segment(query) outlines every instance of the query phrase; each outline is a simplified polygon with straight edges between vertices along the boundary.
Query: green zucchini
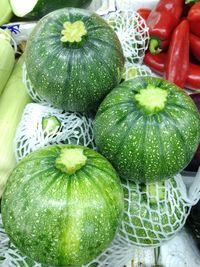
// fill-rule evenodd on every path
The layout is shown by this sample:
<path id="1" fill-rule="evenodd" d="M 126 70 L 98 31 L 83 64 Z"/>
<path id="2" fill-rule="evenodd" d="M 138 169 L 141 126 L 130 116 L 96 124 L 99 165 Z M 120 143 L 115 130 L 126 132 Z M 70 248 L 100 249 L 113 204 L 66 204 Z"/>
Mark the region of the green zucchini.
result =
<path id="1" fill-rule="evenodd" d="M 27 45 L 25 62 L 28 76 L 35 91 L 39 96 L 56 107 L 69 111 L 87 112 L 96 109 L 107 93 L 113 89 L 120 82 L 123 70 L 124 62 L 123 52 L 118 38 L 116 34 L 103 18 L 93 12 L 86 10 L 71 8 L 58 10 L 53 12 L 44 17 L 38 22 L 29 39 Z"/>
<path id="2" fill-rule="evenodd" d="M 122 83 L 117 87 L 105 98 L 98 111 L 94 123 L 94 136 L 97 147 L 102 154 L 107 157 L 119 173 L 122 178 L 129 179 L 140 182 L 161 180 L 176 174 L 185 168 L 192 158 L 196 150 L 200 140 L 200 117 L 197 109 L 191 98 L 182 90 L 176 86 L 162 79 L 148 76 L 141 76 Z"/>
<path id="3" fill-rule="evenodd" d="M 36 151 L 22 159 L 9 178 L 6 188 L 2 198 L 2 217 L 5 229 L 11 240 L 23 253 L 36 261 L 49 265 L 58 266 L 82 266 L 93 259 L 108 247 L 113 239 L 120 224 L 122 219 L 124 206 L 123 191 L 120 180 L 116 172 L 110 163 L 102 156 L 94 150 L 82 146 L 72 145 L 52 145 Z"/>
<path id="4" fill-rule="evenodd" d="M 123 185 L 125 202 L 125 209 L 123 221 L 120 230 L 120 235 L 134 245 L 143 246 L 157 246 L 171 238 L 183 227 L 190 210 L 190 204 L 185 201 L 181 190 L 180 189 L 180 182 L 172 178 L 171 178 L 166 181 L 162 181 L 157 183 L 137 184 L 132 181 L 128 181 L 128 187 L 126 181 L 122 181 Z"/>

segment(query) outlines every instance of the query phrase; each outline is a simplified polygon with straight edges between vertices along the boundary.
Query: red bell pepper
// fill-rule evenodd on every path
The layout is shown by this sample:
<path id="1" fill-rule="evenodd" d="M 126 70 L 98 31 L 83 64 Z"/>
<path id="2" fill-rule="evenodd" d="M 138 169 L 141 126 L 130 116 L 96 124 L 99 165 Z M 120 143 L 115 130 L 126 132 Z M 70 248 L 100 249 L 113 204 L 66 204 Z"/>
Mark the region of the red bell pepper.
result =
<path id="1" fill-rule="evenodd" d="M 185 87 L 189 89 L 194 90 L 200 89 L 200 65 L 198 65 L 190 63 L 189 66 L 189 68 L 187 78 L 185 83 Z"/>
<path id="2" fill-rule="evenodd" d="M 185 19 L 180 22 L 180 23 L 175 29 L 173 32 L 170 43 L 167 55 L 167 58 L 165 68 L 165 76 L 164 74 L 165 79 L 173 83 L 182 88 L 184 86 L 187 76 L 189 65 L 189 25 L 188 21 Z"/>
<path id="3" fill-rule="evenodd" d="M 188 14 L 187 18 L 189 22 L 190 26 L 190 31 L 194 34 L 200 37 L 200 2 L 198 2 L 194 4 L 189 11 Z"/>
<path id="4" fill-rule="evenodd" d="M 149 49 L 152 54 L 156 54 L 161 52 L 161 46 L 163 41 L 170 39 L 170 36 L 173 30 L 178 24 L 180 20 L 182 12 L 183 12 L 184 0 L 160 0 L 153 10 L 151 12 L 147 20 L 147 25 L 149 28 L 150 38 L 150 42 Z"/>
<path id="5" fill-rule="evenodd" d="M 197 36 L 191 33 L 190 34 L 190 49 L 192 53 L 195 57 L 196 59 L 200 60 L 200 37 Z"/>
<path id="6" fill-rule="evenodd" d="M 141 8 L 137 10 L 137 13 L 146 21 L 148 18 L 151 11 L 151 9 L 145 8 Z"/>
<path id="7" fill-rule="evenodd" d="M 155 55 L 154 55 L 149 52 L 147 52 L 144 58 L 144 63 L 153 71 L 158 74 L 163 75 L 165 70 L 165 66 L 167 58 L 167 53 L 162 53 Z M 184 86 L 189 89 L 194 90 L 199 90 L 200 88 L 200 65 L 196 65 L 191 63 L 189 63 L 189 67 L 187 76 L 186 81 Z"/>
<path id="8" fill-rule="evenodd" d="M 144 63 L 152 70 L 156 73 L 160 74 L 160 75 L 164 74 L 165 67 L 165 63 L 167 58 L 167 54 L 162 52 L 158 54 L 153 55 L 152 53 L 148 52 L 145 55 L 144 59 Z"/>

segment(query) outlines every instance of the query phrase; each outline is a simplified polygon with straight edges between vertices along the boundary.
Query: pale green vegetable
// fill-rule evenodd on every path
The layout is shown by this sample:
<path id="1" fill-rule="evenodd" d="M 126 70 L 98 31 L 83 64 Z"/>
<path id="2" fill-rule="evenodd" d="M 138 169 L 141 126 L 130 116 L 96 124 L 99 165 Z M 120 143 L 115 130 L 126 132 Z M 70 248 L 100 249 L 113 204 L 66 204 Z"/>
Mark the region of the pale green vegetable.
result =
<path id="1" fill-rule="evenodd" d="M 15 62 L 15 52 L 10 42 L 11 40 L 10 33 L 7 31 L 1 30 L 0 28 L 0 96 L 10 76 L 14 66 Z M 1 7 L 0 5 L 0 9 L 1 11 Z M 1 0 L 0 0 L 0 4 L 1 2 Z"/>
<path id="2" fill-rule="evenodd" d="M 25 86 L 22 80 L 22 68 L 25 58 L 21 57 L 16 64 L 12 73 L 0 98 L 0 146 L 1 150 L 0 161 L 0 198 L 2 194 L 5 187 L 6 182 L 9 176 L 14 168 L 16 164 L 16 159 L 15 159 L 13 143 L 16 130 L 21 118 L 24 108 L 27 103 L 31 102 L 31 98 L 27 93 Z"/>
<path id="3" fill-rule="evenodd" d="M 55 134 L 57 132 L 61 125 L 61 123 L 57 117 L 55 116 L 52 116 L 48 117 L 43 117 L 42 122 L 42 128 L 45 132 L 45 134 L 52 135 L 50 134 Z"/>
<path id="4" fill-rule="evenodd" d="M 4 23 L 8 23 L 10 20 L 13 14 L 12 9 L 10 3 L 10 1 L 8 0 L 0 0 L 0 25 L 3 25 Z"/>

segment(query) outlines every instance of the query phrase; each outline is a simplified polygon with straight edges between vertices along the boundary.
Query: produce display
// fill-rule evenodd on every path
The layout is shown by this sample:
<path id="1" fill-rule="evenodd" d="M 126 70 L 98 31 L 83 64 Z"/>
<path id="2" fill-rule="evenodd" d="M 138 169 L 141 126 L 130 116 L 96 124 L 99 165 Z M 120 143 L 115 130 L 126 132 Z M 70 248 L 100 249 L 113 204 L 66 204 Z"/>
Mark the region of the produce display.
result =
<path id="1" fill-rule="evenodd" d="M 12 8 L 14 14 L 19 17 L 23 17 L 27 19 L 38 19 L 42 17 L 50 12 L 61 8 L 70 7 L 81 7 L 83 8 L 88 6 L 92 1 L 93 0 L 58 0 L 54 1 L 44 0 L 35 0 L 24 2 L 22 3 L 21 1 L 17 0 L 10 0 L 10 4 Z"/>
<path id="2" fill-rule="evenodd" d="M 124 64 L 124 59 L 121 45 L 116 34 L 106 22 L 106 21 L 96 14 L 87 10 L 75 9 L 62 9 L 53 12 L 44 17 L 38 22 L 31 35 L 28 41 L 26 52 L 26 65 L 27 73 L 32 85 L 37 93 L 47 101 L 56 107 L 69 111 L 89 112 L 93 109 L 96 109 L 107 93 L 110 91 L 120 82 Z"/>
<path id="3" fill-rule="evenodd" d="M 1 209 L 0 220 L 0 266 L 23 267 L 71 266 L 75 267 L 127 267 L 127 262 L 137 255 L 137 251 L 151 249 L 154 254 L 154 263 L 147 262 L 146 266 L 175 266 L 159 259 L 159 253 L 167 242 L 183 229 L 190 213 L 194 219 L 195 209 L 190 210 L 200 200 L 200 92 L 200 39 L 199 28 L 200 24 L 199 1 L 191 0 L 152 0 L 148 2 L 138 0 L 134 1 L 128 0 L 111 2 L 101 1 L 101 7 L 96 13 L 97 0 L 61 0 L 57 1 L 35 0 L 23 4 L 17 0 L 0 0 L 0 103 L 0 129 L 1 133 L 0 184 Z M 194 225 L 194 232 L 199 222 L 197 213 Z M 137 261 L 133 260 L 132 265 L 137 267 Z"/>
<path id="4" fill-rule="evenodd" d="M 26 254 L 32 258 L 40 262 L 51 265 L 64 266 L 79 266 L 90 261 L 107 247 L 114 237 L 120 222 L 123 210 L 123 196 L 121 184 L 117 174 L 109 162 L 102 156 L 93 150 L 85 147 L 74 145 L 53 145 L 34 152 L 29 155 L 20 162 L 10 177 L 3 195 L 2 202 L 2 215 L 4 226 L 12 241 L 16 245 Z"/>
<path id="5" fill-rule="evenodd" d="M 97 147 L 102 154 L 109 159 L 122 178 L 132 180 L 136 182 L 151 182 L 166 179 L 184 169 L 193 157 L 199 143 L 200 137 L 200 119 L 198 111 L 195 105 L 189 96 L 178 87 L 162 79 L 154 77 L 137 77 L 131 80 L 123 82 L 110 93 L 109 93 L 101 104 L 96 115 L 94 123 L 94 130 L 95 140 Z"/>

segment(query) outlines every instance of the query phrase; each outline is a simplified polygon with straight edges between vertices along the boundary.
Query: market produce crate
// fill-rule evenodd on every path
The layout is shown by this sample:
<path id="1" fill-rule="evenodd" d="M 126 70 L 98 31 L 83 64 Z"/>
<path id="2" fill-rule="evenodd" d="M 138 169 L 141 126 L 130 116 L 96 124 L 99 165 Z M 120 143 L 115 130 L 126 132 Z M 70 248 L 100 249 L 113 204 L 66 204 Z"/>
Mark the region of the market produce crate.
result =
<path id="1" fill-rule="evenodd" d="M 182 267 L 186 266 L 195 267 L 200 266 L 200 255 L 195 242 L 189 231 L 183 226 L 185 222 L 192 205 L 196 204 L 200 196 L 200 172 L 183 172 L 176 177 L 176 187 L 184 196 L 180 203 L 181 207 L 185 206 L 187 211 L 179 222 L 180 226 L 173 230 L 176 235 L 170 239 L 166 236 L 165 242 L 161 242 L 159 246 L 153 246 L 139 247 L 132 244 L 131 242 L 127 244 L 127 236 L 121 240 L 118 235 L 110 247 L 96 259 L 83 267 L 125 267 L 152 266 L 158 264 L 168 267 L 173 266 Z M 140 8 L 147 8 L 151 9 L 157 4 L 157 0 L 134 1 L 128 0 L 112 0 L 102 1 L 94 0 L 88 9 L 95 11 L 112 24 L 116 19 L 119 23 L 114 26 L 122 45 L 126 59 L 133 65 L 128 66 L 124 75 L 125 79 L 129 78 L 130 73 L 136 72 L 140 75 L 146 76 L 151 75 L 155 77 L 159 76 L 145 65 L 143 61 L 149 38 L 148 33 L 148 27 L 144 26 L 144 21 L 141 22 L 140 17 L 134 12 Z M 29 104 L 24 114 L 20 123 L 15 141 L 16 150 L 15 155 L 18 161 L 19 161 L 31 151 L 47 144 L 45 138 L 41 144 L 36 144 L 36 139 L 23 139 L 23 134 L 28 120 L 29 125 L 38 125 L 38 120 L 35 119 L 34 112 L 37 111 L 38 117 L 45 112 L 49 115 L 58 117 L 58 113 L 56 113 L 52 106 L 46 105 L 42 107 L 40 105 L 45 100 L 40 98 L 34 90 L 28 77 L 25 65 L 23 65 L 23 78 L 31 96 L 34 100 L 40 104 Z M 10 241 L 3 228 L 2 221 L 0 221 L 0 267 L 29 266 L 38 267 L 43 266 L 25 257 Z M 11 30 L 13 40 L 18 45 L 27 40 L 37 22 L 18 21 L 4 25 Z M 71 120 L 66 122 L 66 130 L 69 123 L 75 122 L 75 129 L 79 123 L 82 127 L 86 127 L 90 133 L 92 126 L 92 120 L 76 115 Z M 143 38 L 138 40 L 138 35 L 134 36 L 133 32 L 130 31 L 130 17 L 138 23 L 137 35 L 138 31 Z M 89 136 L 85 138 L 83 143 L 89 145 L 95 149 L 94 140 Z M 33 142 L 33 147 L 25 147 L 27 140 Z M 135 51 L 130 49 L 130 42 L 138 44 L 134 47 Z M 135 190 L 130 189 L 126 183 L 123 188 L 128 188 L 129 193 Z M 169 192 L 173 194 L 173 186 L 169 182 L 167 185 L 172 187 Z M 127 41 L 127 33 L 132 40 Z M 126 198 L 130 201 L 131 194 Z M 59 142 L 63 142 L 61 135 Z M 68 118 L 72 114 L 67 114 Z M 76 138 L 80 140 L 82 136 Z M 50 141 L 53 143 L 54 139 Z"/>

